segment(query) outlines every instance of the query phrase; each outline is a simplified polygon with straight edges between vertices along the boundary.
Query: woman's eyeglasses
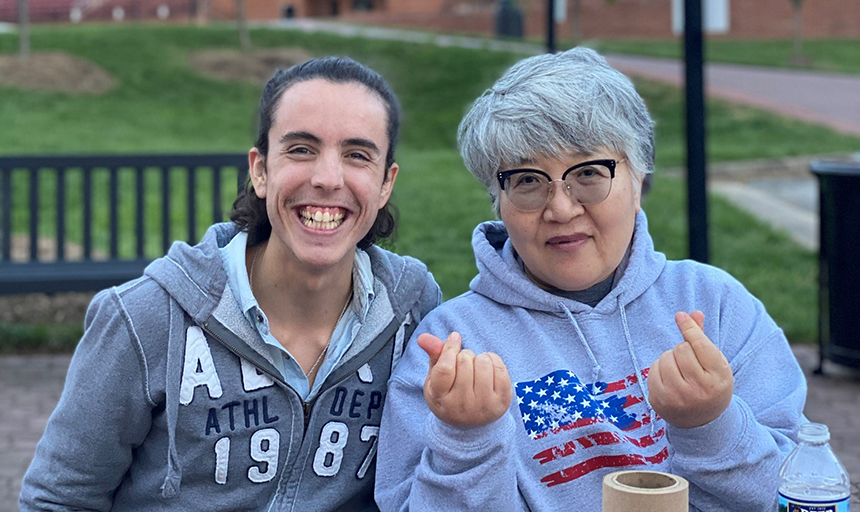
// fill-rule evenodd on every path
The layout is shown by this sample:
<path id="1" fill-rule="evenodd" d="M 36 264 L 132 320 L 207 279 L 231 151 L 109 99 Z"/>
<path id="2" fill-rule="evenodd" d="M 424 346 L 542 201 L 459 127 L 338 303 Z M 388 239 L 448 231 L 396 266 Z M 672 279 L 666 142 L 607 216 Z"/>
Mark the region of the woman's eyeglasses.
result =
<path id="1" fill-rule="evenodd" d="M 583 205 L 591 205 L 600 203 L 608 197 L 617 164 L 625 160 L 602 159 L 582 162 L 567 169 L 561 179 L 553 180 L 544 171 L 533 169 L 516 169 L 498 172 L 497 176 L 500 186 L 513 206 L 520 211 L 529 212 L 541 210 L 549 201 L 553 182 L 560 181 L 571 200 Z"/>

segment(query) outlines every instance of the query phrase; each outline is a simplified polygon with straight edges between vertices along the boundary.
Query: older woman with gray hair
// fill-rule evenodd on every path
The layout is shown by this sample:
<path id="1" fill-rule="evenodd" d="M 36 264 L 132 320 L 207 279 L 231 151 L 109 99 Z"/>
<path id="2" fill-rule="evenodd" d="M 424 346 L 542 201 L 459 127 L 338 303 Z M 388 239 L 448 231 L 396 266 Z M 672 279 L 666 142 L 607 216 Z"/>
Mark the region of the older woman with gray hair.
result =
<path id="1" fill-rule="evenodd" d="M 654 170 L 653 121 L 631 82 L 592 50 L 578 48 L 563 53 L 528 58 L 513 67 L 476 101 L 460 125 L 459 144 L 467 168 L 486 186 L 501 222 L 484 222 L 476 228 L 472 241 L 479 271 L 467 293 L 438 307 L 419 324 L 390 382 L 379 443 L 376 498 L 382 510 L 601 510 L 601 478 L 619 468 L 669 471 L 689 479 L 691 510 L 770 510 L 776 507 L 778 469 L 794 445 L 806 394 L 806 382 L 782 332 L 755 297 L 723 270 L 690 261 L 670 261 L 654 249 L 640 200 L 643 177 Z"/>

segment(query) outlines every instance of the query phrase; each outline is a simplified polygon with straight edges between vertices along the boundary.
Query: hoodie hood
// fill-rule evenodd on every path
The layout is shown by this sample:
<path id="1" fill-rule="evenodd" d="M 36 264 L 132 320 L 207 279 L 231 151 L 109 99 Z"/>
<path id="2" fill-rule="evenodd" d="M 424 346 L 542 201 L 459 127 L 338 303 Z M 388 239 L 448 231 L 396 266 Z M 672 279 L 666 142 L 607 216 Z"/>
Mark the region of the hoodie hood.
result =
<path id="1" fill-rule="evenodd" d="M 184 242 L 174 242 L 165 257 L 159 258 L 146 267 L 144 274 L 157 282 L 180 306 L 197 323 L 201 323 L 208 318 L 220 301 L 226 287 L 227 279 L 218 249 L 227 245 L 239 231 L 234 223 L 220 223 L 212 226 L 207 230 L 199 244 L 192 246 Z"/>
<path id="2" fill-rule="evenodd" d="M 517 258 L 504 224 L 498 220 L 479 224 L 473 232 L 472 243 L 479 272 L 470 284 L 471 290 L 501 304 L 556 314 L 563 313 L 561 304 L 573 314 L 591 312 L 602 314 L 610 314 L 615 311 L 617 306 L 629 304 L 647 290 L 658 278 L 666 263 L 665 255 L 654 251 L 653 242 L 648 232 L 647 219 L 644 212 L 640 211 L 637 215 L 629 253 L 618 268 L 620 274 L 613 289 L 593 308 L 585 304 L 550 293 L 540 288 L 527 276 Z"/>

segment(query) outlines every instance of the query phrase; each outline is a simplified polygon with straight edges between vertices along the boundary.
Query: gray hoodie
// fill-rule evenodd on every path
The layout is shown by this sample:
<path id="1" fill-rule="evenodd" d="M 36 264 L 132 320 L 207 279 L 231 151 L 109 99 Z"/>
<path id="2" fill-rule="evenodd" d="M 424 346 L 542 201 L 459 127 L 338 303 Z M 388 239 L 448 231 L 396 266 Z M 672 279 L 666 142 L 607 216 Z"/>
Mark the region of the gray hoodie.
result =
<path id="1" fill-rule="evenodd" d="M 690 261 L 670 261 L 654 249 L 644 212 L 638 214 L 629 258 L 619 267 L 620 281 L 594 308 L 538 288 L 521 268 L 503 223 L 489 222 L 477 226 L 472 239 L 479 272 L 469 291 L 437 308 L 423 320 L 412 337 L 428 332 L 444 339 L 453 329 L 461 333 L 464 347 L 477 353 L 495 351 L 507 365 L 514 393 L 508 413 L 489 425 L 473 428 L 453 427 L 436 418 L 425 404 L 422 387 L 428 371 L 428 356 L 415 344 L 410 343 L 390 383 L 379 450 L 376 498 L 382 510 L 417 511 L 601 511 L 603 477 L 613 471 L 635 469 L 671 472 L 689 480 L 690 510 L 707 512 L 776 511 L 779 466 L 795 446 L 806 395 L 806 381 L 781 329 L 742 284 L 720 269 Z M 730 406 L 709 424 L 685 429 L 668 424 L 650 407 L 647 381 L 650 363 L 684 340 L 673 319 L 675 312 L 697 310 L 705 312 L 705 334 L 725 353 L 734 374 L 734 391 Z"/>
<path id="2" fill-rule="evenodd" d="M 149 510 L 276 510 L 281 511 L 376 510 L 373 500 L 376 444 L 388 378 L 416 324 L 441 301 L 441 292 L 425 266 L 413 258 L 398 256 L 375 246 L 369 248 L 376 298 L 351 347 L 325 381 L 319 395 L 308 404 L 280 378 L 261 339 L 243 315 L 230 290 L 218 249 L 226 245 L 238 231 L 230 222 L 211 227 L 197 246 L 176 242 L 167 255 L 148 265 L 143 277 L 97 294 L 87 313 L 84 334 L 72 360 L 63 393 L 24 479 L 20 500 L 21 510 Z"/>

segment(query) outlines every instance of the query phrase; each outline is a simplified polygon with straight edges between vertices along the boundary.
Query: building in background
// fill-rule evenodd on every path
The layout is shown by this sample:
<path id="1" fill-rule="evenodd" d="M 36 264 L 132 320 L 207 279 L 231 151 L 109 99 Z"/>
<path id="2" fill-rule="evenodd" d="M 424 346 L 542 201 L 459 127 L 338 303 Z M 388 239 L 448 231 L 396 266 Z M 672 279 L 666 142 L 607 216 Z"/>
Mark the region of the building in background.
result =
<path id="1" fill-rule="evenodd" d="M 495 18 L 501 0 L 245 0 L 247 19 L 255 21 L 274 20 L 288 18 L 317 18 L 387 26 L 487 35 L 495 33 Z M 564 39 L 609 39 L 672 38 L 681 32 L 684 0 L 557 0 L 557 37 Z M 236 0 L 30 0 L 32 21 L 83 21 L 93 19 L 183 19 L 204 17 L 214 20 L 234 19 L 236 15 Z M 736 39 L 787 39 L 792 37 L 793 9 L 792 0 L 703 0 L 706 30 L 712 36 Z M 808 38 L 860 38 L 860 0 L 803 0 L 803 37 Z M 523 15 L 525 37 L 542 38 L 546 30 L 547 0 L 513 0 Z M 17 1 L 0 0 L 0 21 L 14 22 L 17 18 Z"/>

